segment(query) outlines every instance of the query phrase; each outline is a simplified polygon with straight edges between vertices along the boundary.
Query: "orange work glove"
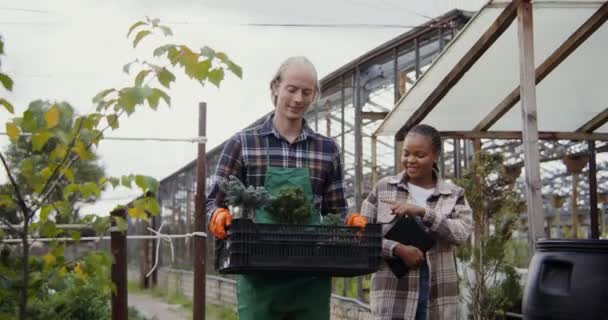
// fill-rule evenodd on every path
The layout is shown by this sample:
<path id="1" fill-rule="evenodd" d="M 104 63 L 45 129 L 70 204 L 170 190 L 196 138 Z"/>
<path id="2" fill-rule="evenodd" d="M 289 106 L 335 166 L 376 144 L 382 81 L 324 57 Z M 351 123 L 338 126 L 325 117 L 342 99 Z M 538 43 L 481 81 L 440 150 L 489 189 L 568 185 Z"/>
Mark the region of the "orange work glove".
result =
<path id="1" fill-rule="evenodd" d="M 346 223 L 347 226 L 358 227 L 364 228 L 365 227 L 367 223 L 367 219 L 364 217 L 359 213 L 351 213 L 347 216 Z"/>
<path id="2" fill-rule="evenodd" d="M 218 208 L 213 214 L 210 221 L 209 225 L 209 229 L 214 236 L 218 239 L 223 239 L 227 238 L 226 227 L 230 226 L 232 221 L 232 215 L 228 209 L 222 208 Z"/>

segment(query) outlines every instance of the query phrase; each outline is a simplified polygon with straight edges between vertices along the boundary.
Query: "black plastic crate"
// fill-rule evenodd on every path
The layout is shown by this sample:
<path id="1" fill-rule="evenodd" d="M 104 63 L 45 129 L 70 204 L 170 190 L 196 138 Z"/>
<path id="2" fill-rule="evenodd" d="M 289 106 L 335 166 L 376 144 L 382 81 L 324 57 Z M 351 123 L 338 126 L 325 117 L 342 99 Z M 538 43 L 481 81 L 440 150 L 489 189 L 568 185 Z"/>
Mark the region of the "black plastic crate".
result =
<path id="1" fill-rule="evenodd" d="M 363 229 L 355 227 L 311 225 L 257 224 L 249 219 L 234 219 L 228 231 L 228 239 L 216 241 L 216 270 L 225 274 L 241 274 L 267 272 L 291 272 L 295 273 L 347 277 L 368 274 L 377 271 L 380 262 L 382 237 L 380 224 L 369 224 Z"/>

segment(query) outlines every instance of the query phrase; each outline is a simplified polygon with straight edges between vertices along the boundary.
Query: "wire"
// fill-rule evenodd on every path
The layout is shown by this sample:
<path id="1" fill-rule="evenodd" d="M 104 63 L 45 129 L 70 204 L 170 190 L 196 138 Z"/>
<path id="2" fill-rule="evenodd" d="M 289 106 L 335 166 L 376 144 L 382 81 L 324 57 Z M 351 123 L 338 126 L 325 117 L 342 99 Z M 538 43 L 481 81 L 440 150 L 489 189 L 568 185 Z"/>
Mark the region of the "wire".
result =
<path id="1" fill-rule="evenodd" d="M 165 142 L 180 142 L 199 143 L 203 144 L 207 143 L 207 137 L 185 138 L 170 138 L 148 137 L 104 137 L 104 140 L 128 141 L 142 141 Z M 31 136 L 31 133 L 21 133 L 20 136 Z M 8 134 L 5 132 L 0 132 L 0 134 L 5 136 Z"/>
<path id="2" fill-rule="evenodd" d="M 304 28 L 341 28 L 354 29 L 359 28 L 392 29 L 403 29 L 405 28 L 410 29 L 418 27 L 416 26 L 405 25 L 397 24 L 313 24 L 299 23 L 301 24 L 294 23 L 284 24 L 276 23 L 278 24 L 270 23 L 248 23 L 246 24 L 241 24 L 242 26 L 265 27 L 281 27 Z"/>
<path id="3" fill-rule="evenodd" d="M 53 13 L 55 12 L 45 10 L 27 9 L 23 8 L 5 7 L 0 7 L 0 10 L 7 11 L 21 11 L 26 12 L 45 13 Z"/>

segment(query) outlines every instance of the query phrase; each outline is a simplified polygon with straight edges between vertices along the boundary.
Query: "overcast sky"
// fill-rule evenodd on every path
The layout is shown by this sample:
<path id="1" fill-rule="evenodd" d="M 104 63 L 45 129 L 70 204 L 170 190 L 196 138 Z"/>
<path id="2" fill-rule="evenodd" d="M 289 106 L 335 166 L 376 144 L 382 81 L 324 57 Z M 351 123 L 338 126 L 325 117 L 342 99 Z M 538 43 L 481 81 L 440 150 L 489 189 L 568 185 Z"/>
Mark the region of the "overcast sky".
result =
<path id="1" fill-rule="evenodd" d="M 268 82 L 282 60 L 291 55 L 305 55 L 313 61 L 322 77 L 373 48 L 405 32 L 407 28 L 323 28 L 255 27 L 243 25 L 254 23 L 380 24 L 417 25 L 454 8 L 476 10 L 486 1 L 478 0 L 413 0 L 409 1 L 387 0 L 278 1 L 229 0 L 213 1 L 156 0 L 106 1 L 76 0 L 30 1 L 0 0 L 0 34 L 4 38 L 6 55 L 2 57 L 2 71 L 10 75 L 15 82 L 14 90 L 7 98 L 16 106 L 16 114 L 21 114 L 29 102 L 36 99 L 70 102 L 80 113 L 91 112 L 91 98 L 102 89 L 124 85 L 133 78 L 122 73 L 122 66 L 136 57 L 145 58 L 159 42 L 147 38 L 135 52 L 125 37 L 128 26 L 146 16 L 159 18 L 173 29 L 175 36 L 165 41 L 187 44 L 196 49 L 206 45 L 225 52 L 243 68 L 243 80 L 228 74 L 220 89 L 210 86 L 203 88 L 181 77 L 171 89 L 172 107 L 136 113 L 130 119 L 121 121 L 121 128 L 109 135 L 124 137 L 194 138 L 197 133 L 197 103 L 204 100 L 208 105 L 208 150 L 272 109 L 268 89 Z M 104 141 L 98 150 L 108 175 L 115 176 L 132 173 L 146 174 L 161 179 L 196 158 L 196 144 L 185 143 Z M 104 200 L 84 211 L 102 214 L 136 194 L 136 190 L 106 191 L 102 196 Z M 0 135 L 0 149 L 5 149 L 9 139 Z M 0 123 L 4 124 L 9 116 L 5 111 L 0 111 Z M 0 182 L 6 181 L 6 174 L 1 169 Z"/>

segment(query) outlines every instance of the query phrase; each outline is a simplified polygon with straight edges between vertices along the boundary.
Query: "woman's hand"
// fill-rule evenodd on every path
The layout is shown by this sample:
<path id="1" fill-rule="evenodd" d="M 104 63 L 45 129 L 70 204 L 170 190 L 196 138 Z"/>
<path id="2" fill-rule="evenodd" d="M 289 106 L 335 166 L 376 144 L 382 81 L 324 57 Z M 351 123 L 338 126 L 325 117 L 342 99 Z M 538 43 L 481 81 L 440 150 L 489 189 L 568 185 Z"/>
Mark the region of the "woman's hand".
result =
<path id="1" fill-rule="evenodd" d="M 415 205 L 407 203 L 401 203 L 396 201 L 388 200 L 380 200 L 383 202 L 391 206 L 391 213 L 398 216 L 406 216 L 404 215 L 413 216 L 417 216 L 422 217 L 426 214 L 426 209 L 422 207 Z"/>
<path id="2" fill-rule="evenodd" d="M 413 246 L 405 245 L 401 244 L 397 244 L 397 245 L 393 250 L 393 254 L 402 260 L 406 265 L 409 269 L 417 268 L 423 263 L 425 259 L 424 255 L 421 250 Z"/>

